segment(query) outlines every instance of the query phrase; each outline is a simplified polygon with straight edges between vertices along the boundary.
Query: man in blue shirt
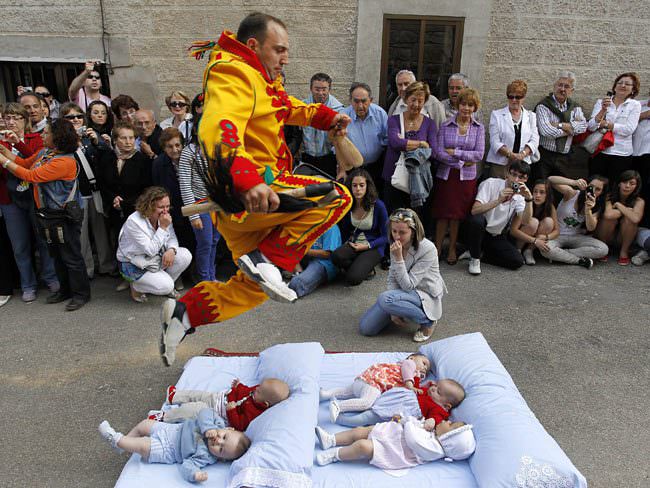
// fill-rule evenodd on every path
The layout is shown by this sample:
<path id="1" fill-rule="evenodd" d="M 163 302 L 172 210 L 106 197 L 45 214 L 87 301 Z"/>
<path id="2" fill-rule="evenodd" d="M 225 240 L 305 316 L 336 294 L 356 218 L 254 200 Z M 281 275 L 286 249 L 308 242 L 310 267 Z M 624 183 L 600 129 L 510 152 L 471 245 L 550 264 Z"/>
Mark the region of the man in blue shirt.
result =
<path id="1" fill-rule="evenodd" d="M 336 176 L 336 168 L 337 164 L 335 156 L 332 149 L 332 144 L 328 141 L 327 132 L 310 127 L 303 127 L 303 153 L 300 161 L 314 165 L 332 177 Z M 306 103 L 321 103 L 336 111 L 340 111 L 344 108 L 343 104 L 330 94 L 332 78 L 325 73 L 315 73 L 310 80 L 310 96 L 303 100 Z"/>
<path id="2" fill-rule="evenodd" d="M 364 160 L 363 167 L 370 173 L 376 186 L 380 190 L 384 151 L 387 144 L 387 113 L 379 106 L 374 104 L 370 87 L 365 83 L 355 82 L 351 85 L 349 93 L 351 105 L 340 112 L 351 117 L 352 121 L 347 127 L 348 137 L 362 154 Z"/>
<path id="3" fill-rule="evenodd" d="M 339 248 L 342 244 L 340 231 L 337 225 L 335 225 L 316 240 L 311 249 L 307 252 L 303 262 L 307 263 L 303 271 L 293 277 L 288 285 L 292 289 L 294 290 L 299 298 L 304 296 L 314 291 L 317 287 L 323 283 L 331 281 L 336 277 L 338 270 L 331 260 L 331 252 Z"/>

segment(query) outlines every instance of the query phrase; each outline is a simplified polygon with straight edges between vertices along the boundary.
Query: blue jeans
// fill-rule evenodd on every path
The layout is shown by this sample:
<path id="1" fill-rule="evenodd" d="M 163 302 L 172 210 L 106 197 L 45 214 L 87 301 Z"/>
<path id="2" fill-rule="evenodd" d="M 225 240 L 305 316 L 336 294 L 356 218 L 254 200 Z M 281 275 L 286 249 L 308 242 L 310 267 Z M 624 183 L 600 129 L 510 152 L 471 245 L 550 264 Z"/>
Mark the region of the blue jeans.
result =
<path id="1" fill-rule="evenodd" d="M 324 266 L 312 259 L 301 273 L 293 277 L 288 285 L 291 289 L 295 291 L 298 297 L 302 297 L 311 293 L 321 284 L 327 281 L 327 272 Z"/>
<path id="2" fill-rule="evenodd" d="M 388 326 L 391 322 L 390 316 L 392 315 L 412 321 L 426 327 L 431 325 L 432 321 L 425 314 L 420 297 L 415 290 L 409 291 L 405 291 L 396 289 L 382 292 L 373 306 L 365 312 L 360 321 L 359 328 L 360 334 L 368 336 L 375 335 Z"/>
<path id="3" fill-rule="evenodd" d="M 20 275 L 22 291 L 36 291 L 38 284 L 32 259 L 32 248 L 34 241 L 38 248 L 42 268 L 41 273 L 42 279 L 49 285 L 58 283 L 53 260 L 44 241 L 35 230 L 35 223 L 29 211 L 18 207 L 13 203 L 0 205 L 1 210 L 5 220 L 15 259 Z"/>
<path id="4" fill-rule="evenodd" d="M 199 217 L 203 224 L 203 229 L 197 229 L 192 227 L 196 240 L 196 248 L 194 257 L 195 261 L 196 271 L 200 281 L 216 281 L 216 266 L 215 262 L 216 258 L 217 247 L 220 237 L 220 235 L 213 223 L 210 214 L 200 214 Z"/>

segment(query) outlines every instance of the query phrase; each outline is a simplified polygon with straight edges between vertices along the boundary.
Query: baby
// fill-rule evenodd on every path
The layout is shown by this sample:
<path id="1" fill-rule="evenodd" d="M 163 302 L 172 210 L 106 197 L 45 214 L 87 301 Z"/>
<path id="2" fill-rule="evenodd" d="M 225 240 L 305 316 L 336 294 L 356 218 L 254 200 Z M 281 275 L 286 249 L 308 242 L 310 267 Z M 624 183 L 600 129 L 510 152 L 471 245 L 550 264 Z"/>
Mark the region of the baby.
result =
<path id="1" fill-rule="evenodd" d="M 351 427 L 376 424 L 374 423 L 390 420 L 397 412 L 405 416 L 412 416 L 417 418 L 434 419 L 436 424 L 448 419 L 451 410 L 459 405 L 465 399 L 465 390 L 459 383 L 452 379 L 442 379 L 436 382 L 429 382 L 425 384 L 426 390 L 419 393 L 402 388 L 394 388 L 382 394 L 373 404 L 370 409 L 360 413 L 339 415 L 336 423 Z"/>
<path id="2" fill-rule="evenodd" d="M 370 427 L 359 427 L 334 434 L 329 433 L 318 427 L 316 431 L 321 448 L 327 450 L 316 455 L 316 461 L 320 466 L 340 461 L 366 460 L 371 464 L 385 470 L 405 469 L 443 458 L 449 458 L 453 460 L 462 460 L 468 458 L 474 452 L 476 444 L 471 425 L 458 422 L 442 421 L 436 425 L 433 419 L 424 421 L 409 417 L 403 419 L 398 416 L 392 421 L 377 424 Z M 338 448 L 334 446 L 347 446 Z"/>
<path id="3" fill-rule="evenodd" d="M 243 455 L 250 446 L 250 439 L 244 434 L 226 426 L 222 418 L 216 415 L 213 409 L 202 409 L 196 419 L 188 419 L 179 424 L 167 424 L 148 419 L 142 421 L 126 435 L 115 431 L 106 420 L 100 423 L 99 431 L 103 438 L 120 452 L 138 453 L 144 461 L 149 463 L 182 464 L 179 468 L 184 479 L 191 482 L 202 482 L 208 480 L 208 474 L 201 469 L 220 460 L 227 461 L 236 459 Z"/>
<path id="4" fill-rule="evenodd" d="M 396 363 L 380 363 L 372 365 L 356 378 L 352 384 L 346 387 L 320 391 L 320 401 L 332 399 L 329 406 L 330 420 L 334 423 L 341 412 L 356 411 L 361 411 L 369 409 L 381 394 L 394 387 L 404 387 L 416 392 L 422 392 L 415 385 L 415 379 L 425 377 L 430 368 L 430 361 L 424 354 L 412 354 L 403 361 Z M 351 398 L 339 402 L 337 398 Z"/>
<path id="5" fill-rule="evenodd" d="M 169 410 L 163 413 L 158 413 L 149 417 L 171 423 L 181 422 L 185 419 L 195 417 L 199 411 L 205 408 L 209 408 L 226 421 L 226 425 L 243 432 L 253 420 L 270 407 L 288 398 L 290 393 L 288 385 L 284 381 L 273 378 L 263 380 L 259 385 L 250 387 L 240 383 L 238 379 L 234 379 L 230 389 L 214 392 L 195 390 L 177 390 L 174 385 L 167 388 L 167 399 L 168 403 L 181 406 Z"/>

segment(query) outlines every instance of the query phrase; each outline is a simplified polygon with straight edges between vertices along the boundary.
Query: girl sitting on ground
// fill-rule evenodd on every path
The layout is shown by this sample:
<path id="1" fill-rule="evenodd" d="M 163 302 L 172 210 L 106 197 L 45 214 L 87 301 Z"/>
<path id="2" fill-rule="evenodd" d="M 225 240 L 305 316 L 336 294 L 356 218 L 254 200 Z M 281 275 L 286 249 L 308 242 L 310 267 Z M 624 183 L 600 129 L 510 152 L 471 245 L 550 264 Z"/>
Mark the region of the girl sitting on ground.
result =
<path id="1" fill-rule="evenodd" d="M 541 252 L 549 252 L 548 241 L 556 239 L 560 234 L 556 210 L 552 202 L 552 189 L 549 181 L 540 179 L 535 182 L 532 189 L 533 201 L 533 216 L 527 225 L 522 225 L 522 217 L 516 214 L 513 218 L 510 233 L 517 241 L 517 247 L 522 250 L 524 261 L 527 265 L 535 265 L 534 250 L 537 249 Z"/>
<path id="2" fill-rule="evenodd" d="M 603 216 L 600 220 L 594 234 L 597 238 L 607 243 L 620 245 L 620 249 L 618 261 L 619 265 L 626 266 L 630 264 L 629 250 L 636 237 L 639 225 L 644 213 L 645 201 L 639 196 L 642 186 L 640 174 L 633 170 L 627 170 L 620 175 L 618 183 L 612 190 L 607 199 Z M 603 260 L 608 259 L 605 254 Z"/>

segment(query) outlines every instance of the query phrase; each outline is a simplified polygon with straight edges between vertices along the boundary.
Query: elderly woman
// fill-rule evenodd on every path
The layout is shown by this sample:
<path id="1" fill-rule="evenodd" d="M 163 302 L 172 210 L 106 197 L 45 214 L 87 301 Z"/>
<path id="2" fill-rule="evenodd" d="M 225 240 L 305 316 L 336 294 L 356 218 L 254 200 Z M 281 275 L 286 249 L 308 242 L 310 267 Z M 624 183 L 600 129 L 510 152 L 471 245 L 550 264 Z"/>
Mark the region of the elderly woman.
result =
<path id="1" fill-rule="evenodd" d="M 408 109 L 403 113 L 389 117 L 388 122 L 388 146 L 385 159 L 382 177 L 386 182 L 386 200 L 389 208 L 410 207 L 420 210 L 431 188 L 432 182 L 429 159 L 431 149 L 435 143 L 437 130 L 435 122 L 420 112 L 431 94 L 428 85 L 422 82 L 414 82 L 406 88 L 403 97 Z M 410 188 L 410 194 L 391 186 L 391 179 L 396 168 L 396 164 L 402 152 L 406 153 L 407 159 L 412 158 L 420 164 L 413 167 L 417 172 L 422 185 L 421 189 Z M 417 191 L 418 201 L 413 201 Z M 426 151 L 417 151 L 421 149 L 428 150 L 428 156 Z"/>
<path id="2" fill-rule="evenodd" d="M 424 230 L 421 222 L 416 213 L 409 209 L 397 209 L 389 218 L 389 236 L 391 259 L 388 280 L 388 291 L 382 292 L 375 303 L 363 316 L 360 321 L 360 333 L 364 335 L 375 335 L 392 323 L 403 326 L 414 325 L 419 326 L 412 339 L 417 342 L 427 341 L 434 332 L 435 325 L 442 315 L 442 295 L 447 290 L 439 271 L 438 255 L 434 244 L 424 237 Z"/>
<path id="3" fill-rule="evenodd" d="M 59 285 L 53 261 L 49 254 L 45 241 L 36 232 L 36 241 L 33 237 L 36 226 L 34 210 L 34 201 L 29 185 L 4 169 L 0 169 L 0 210 L 4 217 L 20 277 L 23 302 L 31 302 L 35 300 L 38 286 L 37 276 L 34 272 L 33 247 L 37 245 L 41 259 L 41 277 L 47 284 L 52 293 L 58 291 Z M 31 133 L 31 124 L 27 110 L 20 103 L 8 103 L 3 110 L 3 121 L 5 125 L 0 144 L 12 153 L 23 158 L 27 158 L 38 153 L 44 144 L 40 134 Z"/>
<path id="4" fill-rule="evenodd" d="M 632 157 L 633 151 L 633 143 L 632 136 L 638 125 L 642 105 L 634 98 L 639 94 L 640 80 L 636 73 L 631 72 L 619 75 L 615 80 L 612 88 L 613 96 L 597 100 L 588 124 L 588 130 L 595 131 L 601 129 L 612 131 L 614 136 L 614 144 L 597 154 L 590 162 L 590 174 L 601 174 L 607 177 L 611 183 L 616 182 L 622 172 L 633 168 L 634 161 Z"/>
<path id="5" fill-rule="evenodd" d="M 185 141 L 189 141 L 191 135 L 192 123 L 192 116 L 189 112 L 190 108 L 190 99 L 183 91 L 173 91 L 169 96 L 165 98 L 165 102 L 172 115 L 172 116 L 164 120 L 160 123 L 160 127 L 163 129 L 170 127 L 177 128 L 183 135 Z"/>
<path id="6" fill-rule="evenodd" d="M 527 92 L 527 83 L 523 80 L 515 80 L 507 85 L 506 93 L 509 105 L 501 109 L 495 110 L 491 113 L 489 126 L 490 138 L 490 147 L 486 160 L 486 171 L 489 167 L 491 177 L 505 178 L 506 166 L 509 161 L 519 160 L 529 164 L 533 163 L 533 157 L 538 158 L 538 151 L 539 135 L 536 122 L 536 113 L 523 108 L 524 103 Z"/>
<path id="7" fill-rule="evenodd" d="M 131 297 L 137 302 L 146 302 L 146 293 L 177 297 L 173 284 L 190 264 L 192 257 L 188 250 L 179 246 L 172 223 L 169 194 L 164 188 L 154 186 L 146 189 L 136 202 L 136 211 L 131 214 L 120 231 L 117 255 L 119 270 L 124 279 L 130 283 Z"/>
<path id="8" fill-rule="evenodd" d="M 474 115 L 480 106 L 480 97 L 476 90 L 466 88 L 458 95 L 458 113 L 442 124 L 438 131 L 434 154 L 436 159 L 440 162 L 436 174 L 436 189 L 432 206 L 432 214 L 436 221 L 436 248 L 441 251 L 444 238 L 449 228 L 449 245 L 447 257 L 447 264 L 454 265 L 457 261 L 456 245 L 460 222 L 469 215 L 476 192 L 477 165 L 483 157 L 485 143 L 485 134 L 483 125 L 475 119 Z"/>
<path id="9" fill-rule="evenodd" d="M 51 216 L 65 211 L 65 218 L 57 217 L 56 222 L 51 224 L 39 218 L 39 225 L 47 240 L 51 256 L 53 256 L 60 289 L 47 298 L 47 303 L 58 303 L 71 298 L 65 308 L 67 312 L 77 310 L 90 300 L 90 286 L 81 252 L 80 239 L 83 212 L 81 208 L 82 202 L 77 183 L 77 164 L 73 155 L 79 144 L 78 135 L 71 123 L 64 119 L 58 119 L 45 127 L 43 134 L 44 149 L 28 158 L 20 158 L 1 145 L 0 152 L 6 159 L 2 164 L 5 169 L 23 180 L 34 184 L 34 198 L 40 214 Z"/>

